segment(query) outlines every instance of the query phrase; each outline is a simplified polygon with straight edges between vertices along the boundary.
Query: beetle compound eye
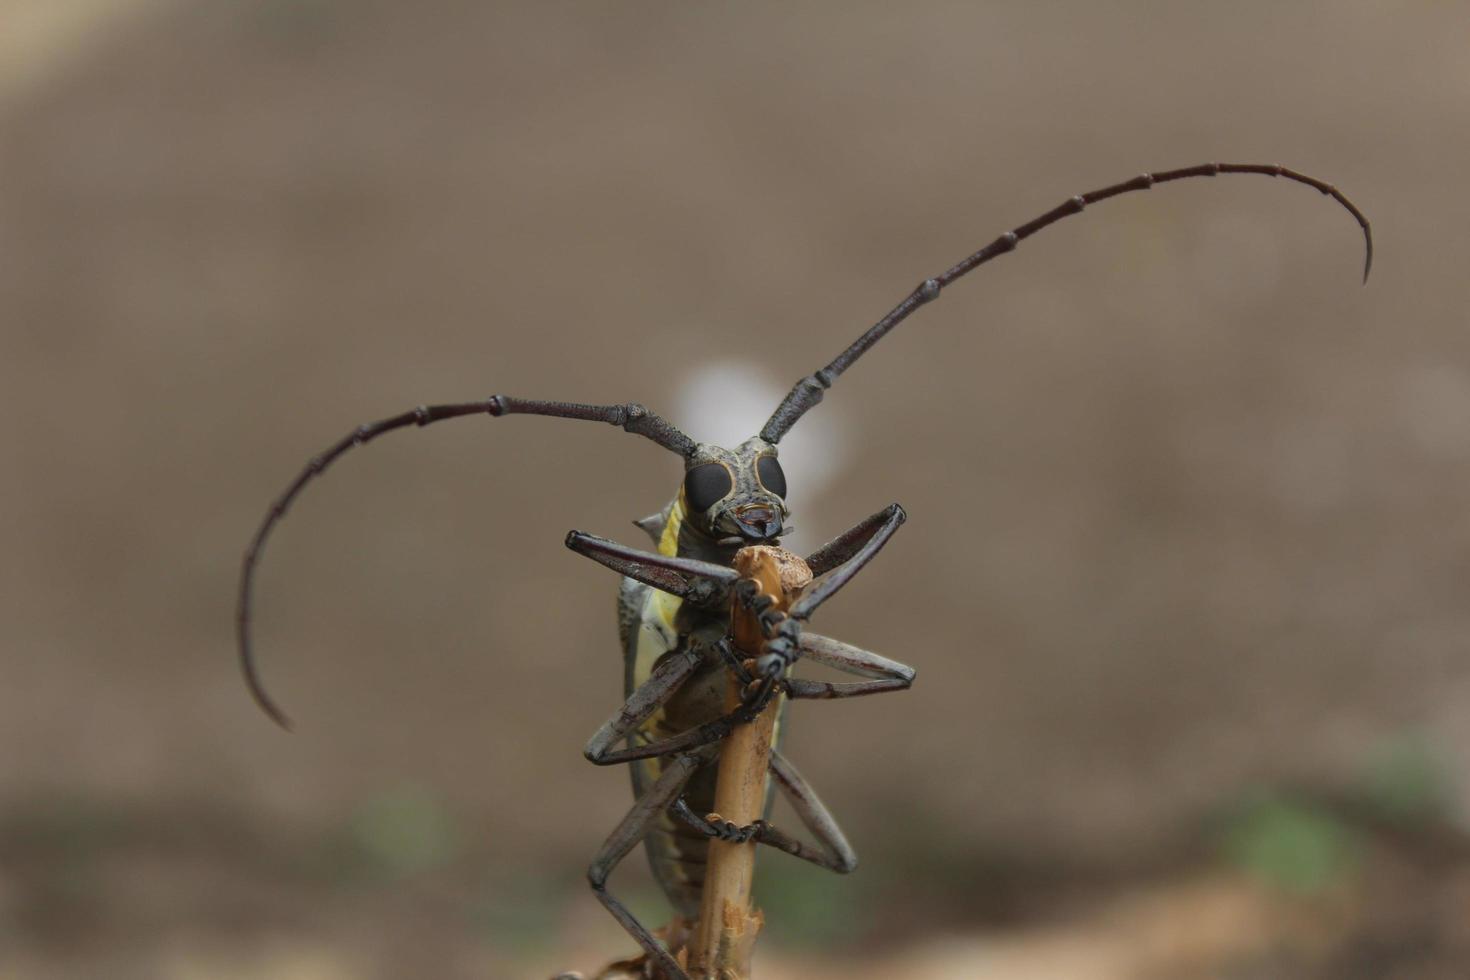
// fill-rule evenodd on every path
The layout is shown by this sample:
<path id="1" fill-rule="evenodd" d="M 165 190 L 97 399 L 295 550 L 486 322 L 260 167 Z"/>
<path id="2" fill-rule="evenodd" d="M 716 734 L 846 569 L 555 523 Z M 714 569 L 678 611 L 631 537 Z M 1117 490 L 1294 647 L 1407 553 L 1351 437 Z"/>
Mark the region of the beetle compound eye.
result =
<path id="1" fill-rule="evenodd" d="M 715 462 L 698 465 L 688 471 L 685 480 L 685 491 L 688 504 L 696 512 L 706 511 L 730 493 L 734 487 L 733 477 L 725 465 Z"/>
<path id="2" fill-rule="evenodd" d="M 783 470 L 775 456 L 766 455 L 759 458 L 756 464 L 756 470 L 759 481 L 765 489 L 784 499 L 787 492 L 787 485 Z"/>

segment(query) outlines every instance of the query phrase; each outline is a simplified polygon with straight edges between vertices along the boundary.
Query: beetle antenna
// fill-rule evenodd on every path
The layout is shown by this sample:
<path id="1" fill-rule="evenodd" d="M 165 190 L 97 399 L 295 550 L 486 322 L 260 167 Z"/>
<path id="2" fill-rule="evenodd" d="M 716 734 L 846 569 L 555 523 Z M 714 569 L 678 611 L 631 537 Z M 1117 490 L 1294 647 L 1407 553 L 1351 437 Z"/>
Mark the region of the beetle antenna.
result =
<path id="1" fill-rule="evenodd" d="M 1157 184 L 1193 177 L 1209 177 L 1229 173 L 1247 173 L 1286 178 L 1313 188 L 1334 199 L 1355 218 L 1363 231 L 1366 252 L 1363 273 L 1365 284 L 1374 258 L 1371 226 L 1364 213 L 1334 186 L 1314 177 L 1278 165 L 1209 163 L 1174 170 L 1141 174 L 1129 180 L 1073 197 L 1047 212 L 1003 234 L 937 277 L 926 279 L 899 304 L 822 369 L 797 381 L 759 433 L 762 439 L 775 445 L 806 412 L 820 402 L 826 389 L 865 352 L 920 307 L 936 299 L 942 289 L 980 265 L 1015 249 L 1020 241 L 1064 217 L 1081 212 L 1087 205 L 1129 192 L 1148 189 Z"/>
<path id="2" fill-rule="evenodd" d="M 283 728 L 291 729 L 291 721 L 264 689 L 253 655 L 250 631 L 254 573 L 267 538 L 306 484 L 352 447 L 362 445 L 387 432 L 412 425 L 421 427 L 445 419 L 481 414 L 497 417 L 509 414 L 526 414 L 604 422 L 645 437 L 686 458 L 697 447 L 694 441 L 671 423 L 637 403 L 599 405 L 529 400 L 497 395 L 480 401 L 419 407 L 386 419 L 360 426 L 319 455 L 312 458 L 267 512 L 243 557 L 236 618 L 239 657 L 246 684 L 259 707 Z"/>

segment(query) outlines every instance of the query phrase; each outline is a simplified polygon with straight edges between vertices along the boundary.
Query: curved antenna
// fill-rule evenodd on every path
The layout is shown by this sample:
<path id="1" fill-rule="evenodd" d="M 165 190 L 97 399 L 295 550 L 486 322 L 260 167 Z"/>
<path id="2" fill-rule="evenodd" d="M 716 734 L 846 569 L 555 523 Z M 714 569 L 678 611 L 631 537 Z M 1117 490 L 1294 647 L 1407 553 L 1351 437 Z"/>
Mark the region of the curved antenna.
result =
<path id="1" fill-rule="evenodd" d="M 1366 283 L 1373 259 L 1371 225 L 1363 213 L 1334 186 L 1314 177 L 1278 165 L 1209 163 L 1175 170 L 1142 174 L 1126 181 L 1078 195 L 1034 219 L 1007 232 L 935 278 L 926 279 L 899 304 L 822 369 L 797 381 L 762 429 L 759 437 L 776 445 L 797 421 L 821 400 L 826 389 L 865 352 L 920 307 L 938 298 L 941 289 L 985 262 L 1015 249 L 1020 241 L 1064 217 L 1081 212 L 1085 206 L 1132 191 L 1146 190 L 1157 184 L 1193 177 L 1210 177 L 1227 173 L 1249 173 L 1285 178 L 1311 187 L 1334 199 L 1355 218 L 1364 233 L 1366 253 L 1362 280 Z"/>
<path id="2" fill-rule="evenodd" d="M 360 426 L 309 462 L 269 509 L 243 557 L 236 618 L 239 657 L 246 684 L 257 705 L 280 726 L 290 731 L 291 722 L 264 689 L 253 655 L 250 633 L 250 622 L 255 569 L 267 538 L 306 484 L 352 447 L 362 445 L 387 432 L 412 425 L 421 427 L 445 419 L 481 414 L 497 417 L 509 414 L 527 414 L 605 422 L 647 438 L 686 458 L 695 450 L 695 442 L 665 419 L 636 403 L 605 406 L 549 401 L 536 401 L 496 395 L 481 401 L 420 407 L 389 418 Z"/>

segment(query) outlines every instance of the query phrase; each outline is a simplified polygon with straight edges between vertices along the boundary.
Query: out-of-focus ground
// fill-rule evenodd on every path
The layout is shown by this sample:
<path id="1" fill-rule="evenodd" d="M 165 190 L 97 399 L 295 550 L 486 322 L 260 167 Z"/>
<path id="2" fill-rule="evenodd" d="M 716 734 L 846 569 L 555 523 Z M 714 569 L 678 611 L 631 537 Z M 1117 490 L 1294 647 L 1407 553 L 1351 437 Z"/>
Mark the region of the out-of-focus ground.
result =
<path id="1" fill-rule="evenodd" d="M 0 6 L 0 517 L 0 607 L 6 676 L 0 699 L 0 977 L 530 977 L 603 963 L 632 947 L 581 884 L 581 868 L 630 802 L 623 773 L 588 767 L 579 748 L 620 697 L 610 576 L 560 547 L 571 526 L 639 542 L 629 521 L 661 506 L 680 477 L 667 453 L 606 428 L 537 419 L 469 420 L 390 437 L 348 457 L 303 497 L 272 543 L 260 577 L 257 637 L 268 682 L 300 723 L 292 736 L 274 730 L 246 699 L 231 657 L 237 559 L 265 506 L 309 457 L 355 425 L 424 402 L 492 394 L 648 403 L 703 437 L 751 382 L 781 388 L 829 358 L 919 280 L 1068 195 L 1138 173 L 1217 158 L 1286 163 L 1338 182 L 1377 222 L 1374 280 L 1359 288 L 1360 241 L 1350 217 L 1309 189 L 1253 176 L 1190 182 L 1099 204 L 954 287 L 851 370 L 797 431 L 817 434 L 805 468 L 787 446 L 799 545 L 812 545 L 895 499 L 911 523 L 816 626 L 919 667 L 910 693 L 792 709 L 789 751 L 844 823 L 864 866 L 844 880 L 771 856 L 759 866 L 771 931 L 762 976 L 1089 978 L 1464 977 L 1470 958 L 1470 868 L 1463 832 L 1470 787 L 1470 516 L 1470 278 L 1470 69 L 1462 4 L 764 6 L 11 0 Z M 651 921 L 663 914 L 636 856 L 614 880 Z M 756 378 L 712 409 L 690 379 Z"/>

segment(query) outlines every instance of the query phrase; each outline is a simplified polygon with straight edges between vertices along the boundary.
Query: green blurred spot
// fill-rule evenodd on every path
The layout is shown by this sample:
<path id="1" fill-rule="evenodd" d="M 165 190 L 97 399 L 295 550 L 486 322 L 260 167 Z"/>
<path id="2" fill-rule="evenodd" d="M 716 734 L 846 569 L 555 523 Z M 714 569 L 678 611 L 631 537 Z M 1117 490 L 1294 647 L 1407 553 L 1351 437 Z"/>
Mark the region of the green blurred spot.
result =
<path id="1" fill-rule="evenodd" d="M 1386 741 L 1372 753 L 1362 775 L 1361 786 L 1367 805 L 1379 816 L 1399 823 L 1413 823 L 1442 815 L 1448 808 L 1451 797 L 1448 778 L 1442 761 L 1429 743 L 1418 735 L 1403 735 Z"/>
<path id="2" fill-rule="evenodd" d="M 788 947 L 825 947 L 855 938 L 863 932 L 859 921 L 857 892 L 851 879 L 779 857 L 762 856 L 763 860 L 758 863 L 754 891 L 755 904 L 763 911 L 766 923 L 763 934 Z"/>
<path id="3" fill-rule="evenodd" d="M 450 862 L 459 852 L 458 835 L 446 810 L 436 798 L 418 787 L 403 787 L 381 794 L 365 802 L 353 817 L 350 826 L 350 836 L 355 848 L 377 873 L 388 877 L 401 878 L 431 870 Z"/>
<path id="4" fill-rule="evenodd" d="M 1319 893 L 1337 884 L 1357 868 L 1359 855 L 1358 841 L 1350 828 L 1329 811 L 1307 802 L 1276 795 L 1264 794 L 1244 804 L 1227 826 L 1223 848 L 1228 860 L 1277 888 L 1297 894 L 1308 895 Z"/>
<path id="5" fill-rule="evenodd" d="M 116 846 L 138 831 L 137 827 L 118 810 L 101 800 L 69 795 L 64 795 L 38 800 L 24 801 L 8 810 L 0 822 L 0 837 L 9 842 L 18 842 L 29 854 L 45 853 L 54 860 L 89 861 L 103 851 Z"/>
<path id="6" fill-rule="evenodd" d="M 568 882 L 553 880 L 545 876 L 517 875 L 500 882 L 469 909 L 471 921 L 496 947 L 518 953 L 540 952 L 550 945 L 558 913 L 572 893 Z M 576 890 L 577 897 L 582 897 L 582 890 Z"/>

